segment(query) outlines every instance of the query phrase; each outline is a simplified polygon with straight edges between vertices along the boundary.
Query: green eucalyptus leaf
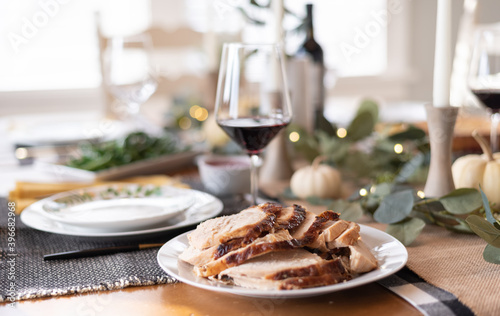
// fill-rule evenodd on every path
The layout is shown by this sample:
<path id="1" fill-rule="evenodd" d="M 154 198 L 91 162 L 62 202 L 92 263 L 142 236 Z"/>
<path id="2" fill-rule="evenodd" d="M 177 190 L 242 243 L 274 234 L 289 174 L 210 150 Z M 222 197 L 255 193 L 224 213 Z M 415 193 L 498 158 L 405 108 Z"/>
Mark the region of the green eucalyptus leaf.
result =
<path id="1" fill-rule="evenodd" d="M 421 184 L 426 182 L 429 171 L 429 165 L 425 163 L 426 159 L 424 153 L 424 162 L 422 166 L 420 166 L 420 168 L 414 172 L 412 176 L 410 176 L 407 180 L 408 183 Z"/>
<path id="2" fill-rule="evenodd" d="M 389 195 L 384 198 L 377 209 L 374 214 L 374 219 L 379 222 L 384 223 L 391 224 L 399 222 L 406 218 L 411 212 L 413 207 L 414 199 L 412 190 L 407 190 L 398 192 Z"/>
<path id="3" fill-rule="evenodd" d="M 346 139 L 350 141 L 357 141 L 369 136 L 372 134 L 379 115 L 378 106 L 376 102 L 369 99 L 367 99 L 362 101 L 362 102 L 358 108 L 355 118 L 351 122 L 347 129 L 347 134 Z"/>
<path id="4" fill-rule="evenodd" d="M 476 189 L 468 188 L 461 188 L 455 190 L 448 194 L 440 198 L 439 200 L 443 205 L 446 210 L 450 213 L 458 215 L 463 214 L 468 214 L 482 206 L 482 202 L 481 195 Z"/>
<path id="5" fill-rule="evenodd" d="M 492 245 L 488 244 L 485 248 L 483 253 L 483 257 L 485 261 L 495 264 L 500 264 L 500 248 L 493 247 Z"/>
<path id="6" fill-rule="evenodd" d="M 482 200 L 485 211 L 486 218 L 491 224 L 495 224 L 496 222 L 496 221 L 492 214 L 489 202 L 486 196 L 481 187 L 482 186 L 479 186 L 479 190 L 481 195 Z"/>
<path id="7" fill-rule="evenodd" d="M 312 162 L 319 154 L 318 148 L 319 146 L 318 142 L 314 136 L 310 135 L 302 128 L 296 124 L 290 125 L 287 129 L 288 132 L 296 132 L 301 136 L 297 142 L 293 143 L 296 151 L 301 153 L 308 161 Z"/>
<path id="8" fill-rule="evenodd" d="M 286 187 L 288 188 L 285 188 L 282 194 L 282 197 L 285 199 L 293 200 L 297 200 L 299 199 L 293 192 L 290 187 Z"/>
<path id="9" fill-rule="evenodd" d="M 345 142 L 337 142 L 337 146 L 332 148 L 332 150 L 328 152 L 324 152 L 331 160 L 337 163 L 343 160 L 348 155 L 349 151 L 349 143 Z"/>
<path id="10" fill-rule="evenodd" d="M 444 211 L 444 208 L 441 202 L 433 199 L 427 198 L 426 199 L 419 201 L 415 206 L 415 210 L 422 212 L 437 212 Z"/>
<path id="11" fill-rule="evenodd" d="M 376 166 L 373 159 L 367 154 L 359 151 L 351 152 L 347 154 L 342 162 L 342 167 L 348 170 L 355 170 L 356 174 L 363 175 L 367 177 L 371 176 Z"/>
<path id="12" fill-rule="evenodd" d="M 379 120 L 378 119 L 379 113 L 378 105 L 374 100 L 368 99 L 364 99 L 361 103 L 359 107 L 358 106 L 357 114 L 359 114 L 363 112 L 367 112 L 371 114 L 375 121 Z"/>
<path id="13" fill-rule="evenodd" d="M 437 212 L 433 214 L 435 219 L 437 220 L 438 225 L 441 225 L 445 227 L 451 227 L 460 224 L 458 220 L 460 218 L 455 215 L 449 213 L 445 211 L 446 212 Z"/>
<path id="14" fill-rule="evenodd" d="M 317 115 L 315 119 L 315 125 L 318 130 L 323 132 L 332 137 L 336 135 L 337 128 L 322 115 Z"/>
<path id="15" fill-rule="evenodd" d="M 351 221 L 356 221 L 363 216 L 363 210 L 358 202 L 350 202 L 343 200 L 336 200 L 329 205 L 328 208 L 336 212 L 340 213 L 340 218 L 344 220 Z"/>
<path id="16" fill-rule="evenodd" d="M 339 148 L 344 142 L 340 140 L 336 137 L 332 137 L 327 134 L 327 133 L 322 131 L 318 131 L 316 134 L 320 148 L 322 153 L 329 156 L 334 155 Z"/>
<path id="17" fill-rule="evenodd" d="M 377 150 L 385 153 L 394 154 L 394 142 L 390 141 L 387 139 L 382 139 L 377 141 L 375 148 Z"/>
<path id="18" fill-rule="evenodd" d="M 422 141 L 417 143 L 417 149 L 421 152 L 425 154 L 428 156 L 430 152 L 430 143 L 427 141 Z"/>
<path id="19" fill-rule="evenodd" d="M 370 136 L 373 132 L 376 123 L 376 119 L 370 111 L 364 111 L 357 114 L 355 118 L 351 122 L 347 129 L 347 135 L 345 139 L 353 142 L 358 141 L 366 137 Z"/>
<path id="20" fill-rule="evenodd" d="M 500 248 L 500 230 L 498 229 L 492 224 L 482 217 L 475 215 L 471 215 L 466 218 L 467 225 L 468 224 L 472 231 L 491 245 Z"/>
<path id="21" fill-rule="evenodd" d="M 399 183 L 406 182 L 416 171 L 420 169 L 420 168 L 424 162 L 424 155 L 421 153 L 417 153 L 416 155 L 402 166 L 397 176 L 396 177 L 395 181 Z"/>
<path id="22" fill-rule="evenodd" d="M 370 190 L 371 194 L 375 196 L 382 197 L 382 198 L 390 194 L 392 190 L 393 186 L 393 184 L 388 182 L 386 182 L 375 185 L 374 184 Z"/>
<path id="23" fill-rule="evenodd" d="M 464 233 L 473 233 L 466 221 L 455 215 L 452 215 L 445 211 L 443 212 L 429 213 L 430 216 L 434 224 L 445 228 L 451 231 L 459 232 Z"/>
<path id="24" fill-rule="evenodd" d="M 389 140 L 396 142 L 401 142 L 407 140 L 416 140 L 423 139 L 426 135 L 425 131 L 412 125 L 410 125 L 407 130 L 394 134 L 388 137 Z"/>
<path id="25" fill-rule="evenodd" d="M 317 156 L 321 154 L 320 153 L 316 148 L 315 143 L 312 141 L 308 141 L 303 143 L 298 147 L 299 150 L 304 156 L 308 161 L 312 163 Z"/>
<path id="26" fill-rule="evenodd" d="M 445 226 L 448 230 L 461 233 L 465 233 L 469 234 L 473 233 L 469 226 L 465 220 L 459 219 L 457 218 L 458 225 L 450 226 Z"/>
<path id="27" fill-rule="evenodd" d="M 380 204 L 380 199 L 372 195 L 368 195 L 367 197 L 361 200 L 361 206 L 365 211 L 370 213 L 371 214 L 372 214 L 376 211 Z"/>
<path id="28" fill-rule="evenodd" d="M 387 227 L 386 232 L 391 235 L 397 239 L 406 246 L 410 245 L 418 236 L 421 232 L 424 227 L 425 227 L 425 223 L 422 219 L 418 218 L 412 218 L 402 222 L 391 224 Z"/>

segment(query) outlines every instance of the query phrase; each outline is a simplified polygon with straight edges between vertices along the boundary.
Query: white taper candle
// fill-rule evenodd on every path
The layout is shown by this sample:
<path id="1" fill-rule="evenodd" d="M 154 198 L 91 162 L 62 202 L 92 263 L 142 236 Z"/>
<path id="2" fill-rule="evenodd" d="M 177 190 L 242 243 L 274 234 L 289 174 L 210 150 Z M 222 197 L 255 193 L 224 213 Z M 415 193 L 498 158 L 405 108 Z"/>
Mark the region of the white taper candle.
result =
<path id="1" fill-rule="evenodd" d="M 433 105 L 437 107 L 442 107 L 449 106 L 450 102 L 450 87 L 451 65 L 451 0 L 438 0 L 436 28 L 436 37 L 433 84 Z"/>
<path id="2" fill-rule="evenodd" d="M 278 43 L 282 43 L 283 41 L 283 25 L 284 7 L 283 0 L 275 0 L 271 1 L 271 7 L 273 12 L 274 18 L 275 27 L 274 34 L 275 32 L 275 37 L 274 41 Z"/>

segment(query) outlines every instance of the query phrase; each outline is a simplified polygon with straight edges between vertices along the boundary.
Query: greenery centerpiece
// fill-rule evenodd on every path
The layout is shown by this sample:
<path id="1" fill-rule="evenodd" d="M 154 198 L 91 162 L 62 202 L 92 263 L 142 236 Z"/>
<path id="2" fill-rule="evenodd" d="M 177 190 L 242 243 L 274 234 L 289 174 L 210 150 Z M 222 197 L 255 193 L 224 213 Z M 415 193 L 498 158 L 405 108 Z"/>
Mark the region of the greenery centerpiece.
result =
<path id="1" fill-rule="evenodd" d="M 488 242 L 484 255 L 485 260 L 495 263 L 500 263 L 500 213 L 490 204 L 482 191 L 472 188 L 459 188 L 442 197 L 425 197 L 424 192 L 418 189 L 424 182 L 428 166 L 430 149 L 425 131 L 413 125 L 385 125 L 378 123 L 378 104 L 371 100 L 363 100 L 354 118 L 346 128 L 338 127 L 334 125 L 317 129 L 312 136 L 298 126 L 290 125 L 289 134 L 295 133 L 294 144 L 296 152 L 311 161 L 319 155 L 327 156 L 327 163 L 338 168 L 353 179 L 360 179 L 358 184 L 359 190 L 346 199 L 326 199 L 313 196 L 305 198 L 310 204 L 323 205 L 341 213 L 341 217 L 347 220 L 355 221 L 365 214 L 370 215 L 377 222 L 388 224 L 386 231 L 406 245 L 410 245 L 418 236 L 426 224 L 435 224 L 455 232 L 464 233 L 476 233 Z M 292 191 L 288 189 L 283 193 L 286 198 L 297 199 Z"/>

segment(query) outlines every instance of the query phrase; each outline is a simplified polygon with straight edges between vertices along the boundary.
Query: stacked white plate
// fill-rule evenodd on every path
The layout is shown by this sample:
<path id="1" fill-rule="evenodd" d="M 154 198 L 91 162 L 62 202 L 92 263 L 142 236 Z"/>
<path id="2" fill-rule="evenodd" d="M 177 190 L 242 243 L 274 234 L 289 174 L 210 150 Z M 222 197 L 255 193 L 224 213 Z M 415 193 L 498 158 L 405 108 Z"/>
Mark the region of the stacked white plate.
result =
<path id="1" fill-rule="evenodd" d="M 32 204 L 21 213 L 21 220 L 28 226 L 43 231 L 60 234 L 87 237 L 111 237 L 141 235 L 171 230 L 195 224 L 217 215 L 222 211 L 223 205 L 219 199 L 207 193 L 189 189 L 182 189 L 170 186 L 163 186 L 129 184 L 125 185 L 108 185 L 88 188 L 60 193 Z"/>

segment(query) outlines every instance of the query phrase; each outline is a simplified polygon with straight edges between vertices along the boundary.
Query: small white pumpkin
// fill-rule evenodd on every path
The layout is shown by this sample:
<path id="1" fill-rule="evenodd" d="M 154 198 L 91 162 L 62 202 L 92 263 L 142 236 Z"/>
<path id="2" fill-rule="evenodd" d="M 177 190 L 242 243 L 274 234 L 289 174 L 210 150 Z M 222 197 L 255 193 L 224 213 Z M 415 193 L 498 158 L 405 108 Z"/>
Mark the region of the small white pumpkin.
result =
<path id="1" fill-rule="evenodd" d="M 323 156 L 317 156 L 311 165 L 298 169 L 292 176 L 290 184 L 292 192 L 298 197 L 302 199 L 312 196 L 315 196 L 321 198 L 339 198 L 341 195 L 341 181 L 342 181 L 340 172 L 336 169 L 330 166 L 323 164 L 319 164 L 327 157 Z"/>
<path id="2" fill-rule="evenodd" d="M 475 131 L 471 134 L 481 147 L 483 151 L 483 155 L 476 155 L 472 154 L 460 157 L 452 164 L 452 172 L 454 183 L 456 188 L 474 188 L 478 189 L 480 184 L 489 201 L 500 205 L 500 153 L 492 154 L 490 147 L 484 138 Z"/>

